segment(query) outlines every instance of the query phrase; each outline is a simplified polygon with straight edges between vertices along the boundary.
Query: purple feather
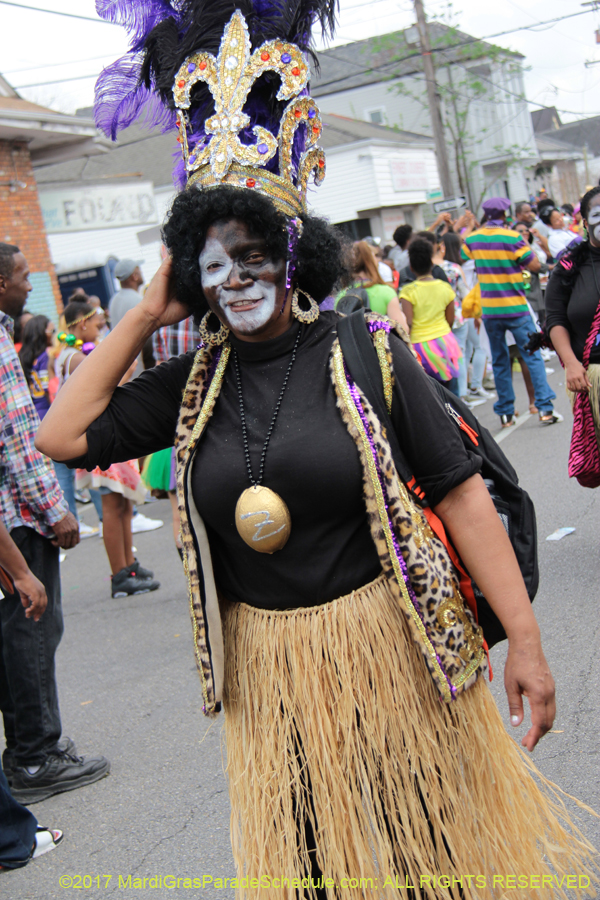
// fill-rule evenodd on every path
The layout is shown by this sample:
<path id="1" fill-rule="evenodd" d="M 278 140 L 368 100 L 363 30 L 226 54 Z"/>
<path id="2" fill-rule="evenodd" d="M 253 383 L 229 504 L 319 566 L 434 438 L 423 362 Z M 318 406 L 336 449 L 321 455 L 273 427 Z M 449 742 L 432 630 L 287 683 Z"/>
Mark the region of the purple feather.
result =
<path id="1" fill-rule="evenodd" d="M 161 127 L 165 130 L 175 125 L 175 115 L 163 105 L 152 91 L 145 87 L 141 80 L 142 50 L 146 37 L 158 23 L 169 17 L 179 18 L 179 13 L 169 0 L 96 0 L 96 10 L 99 16 L 108 21 L 124 26 L 131 35 L 130 49 L 127 54 L 103 70 L 96 83 L 95 92 L 95 117 L 97 126 L 114 141 L 118 132 L 126 128 L 136 120 L 141 120 L 148 128 Z"/>
<path id="2" fill-rule="evenodd" d="M 156 95 L 140 83 L 140 73 L 141 61 L 138 54 L 134 57 L 127 55 L 104 69 L 97 80 L 95 88 L 95 119 L 97 127 L 114 141 L 118 132 L 126 128 L 138 119 L 148 128 L 160 127 L 165 130 L 175 127 L 175 114 L 165 106 Z"/>
<path id="3" fill-rule="evenodd" d="M 168 0 L 96 0 L 96 11 L 99 17 L 115 24 L 122 25 L 132 35 L 132 44 L 143 44 L 146 37 L 155 25 L 171 16 L 180 21 L 180 14 L 176 5 Z"/>

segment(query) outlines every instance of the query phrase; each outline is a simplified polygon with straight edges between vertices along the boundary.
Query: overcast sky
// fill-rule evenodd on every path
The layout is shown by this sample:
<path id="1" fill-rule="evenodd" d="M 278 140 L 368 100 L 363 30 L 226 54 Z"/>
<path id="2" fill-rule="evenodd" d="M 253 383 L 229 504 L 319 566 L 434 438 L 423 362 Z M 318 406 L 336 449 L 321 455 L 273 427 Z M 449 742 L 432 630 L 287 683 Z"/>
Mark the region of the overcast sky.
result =
<path id="1" fill-rule="evenodd" d="M 124 29 L 97 21 L 90 22 L 16 8 L 0 2 L 0 71 L 27 99 L 68 112 L 92 104 L 94 80 L 102 67 L 126 51 L 127 43 Z M 498 44 L 519 51 L 525 55 L 527 97 L 529 101 L 559 108 L 562 121 L 568 121 L 588 115 L 600 115 L 600 44 L 596 44 L 595 32 L 600 26 L 600 12 L 589 13 L 531 30 L 521 30 L 493 40 Z M 477 0 L 456 0 L 453 7 L 454 21 L 461 30 L 482 38 L 497 33 L 578 12 L 584 8 L 578 0 L 498 0 L 494 3 Z M 345 43 L 407 27 L 414 22 L 412 2 L 406 0 L 341 0 L 341 10 L 335 43 Z M 48 9 L 91 17 L 95 16 L 95 0 L 14 0 Z M 427 13 L 430 17 L 444 13 L 448 0 L 424 0 Z M 57 79 L 74 78 L 90 74 L 93 78 L 26 88 L 20 86 Z M 585 62 L 599 60 L 598 66 L 585 67 Z M 530 109 L 540 108 L 532 103 Z"/>

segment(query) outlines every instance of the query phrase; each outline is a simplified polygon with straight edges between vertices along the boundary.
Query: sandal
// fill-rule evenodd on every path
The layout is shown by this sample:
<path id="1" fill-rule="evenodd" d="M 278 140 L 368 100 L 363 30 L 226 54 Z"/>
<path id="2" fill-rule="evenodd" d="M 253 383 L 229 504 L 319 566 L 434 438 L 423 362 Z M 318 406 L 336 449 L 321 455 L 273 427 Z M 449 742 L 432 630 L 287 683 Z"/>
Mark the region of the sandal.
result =
<path id="1" fill-rule="evenodd" d="M 35 859 L 48 852 L 54 850 L 63 838 L 63 832 L 57 829 L 53 830 L 38 825 L 35 837 L 35 842 L 32 851 L 31 858 Z"/>
<path id="2" fill-rule="evenodd" d="M 554 410 L 551 412 L 539 415 L 539 420 L 540 424 L 545 425 L 549 425 L 564 421 L 563 420 L 563 416 L 559 413 Z"/>
<path id="3" fill-rule="evenodd" d="M 532 414 L 532 415 L 537 413 L 539 411 L 538 410 L 534 403 L 531 403 L 529 406 L 529 413 Z"/>
<path id="4" fill-rule="evenodd" d="M 508 428 L 512 426 L 516 425 L 515 419 L 513 414 L 506 414 L 500 416 L 501 422 L 501 428 Z"/>

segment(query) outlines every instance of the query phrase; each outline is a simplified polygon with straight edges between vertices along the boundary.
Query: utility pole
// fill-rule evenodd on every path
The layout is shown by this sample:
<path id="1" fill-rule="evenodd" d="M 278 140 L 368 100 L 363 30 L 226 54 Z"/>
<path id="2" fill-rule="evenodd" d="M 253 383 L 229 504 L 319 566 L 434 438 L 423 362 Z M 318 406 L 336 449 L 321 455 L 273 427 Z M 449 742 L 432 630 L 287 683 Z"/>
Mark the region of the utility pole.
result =
<path id="1" fill-rule="evenodd" d="M 444 197 L 449 199 L 453 194 L 453 188 L 450 174 L 446 144 L 440 106 L 441 100 L 437 87 L 429 37 L 429 33 L 422 0 L 413 0 L 419 34 L 423 65 L 426 82 L 429 107 L 439 173 Z"/>

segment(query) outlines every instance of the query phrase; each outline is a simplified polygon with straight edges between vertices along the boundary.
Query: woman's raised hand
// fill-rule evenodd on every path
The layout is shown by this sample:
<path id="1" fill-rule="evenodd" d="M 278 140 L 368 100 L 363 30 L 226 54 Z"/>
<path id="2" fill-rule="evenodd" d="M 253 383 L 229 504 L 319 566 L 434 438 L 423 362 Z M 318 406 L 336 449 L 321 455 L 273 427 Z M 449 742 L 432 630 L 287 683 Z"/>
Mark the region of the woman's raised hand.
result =
<path id="1" fill-rule="evenodd" d="M 162 264 L 150 283 L 139 306 L 140 310 L 156 321 L 156 329 L 169 325 L 173 325 L 189 317 L 190 313 L 189 309 L 175 298 L 173 286 L 172 267 L 172 261 L 169 256 Z"/>
<path id="2" fill-rule="evenodd" d="M 568 390 L 575 392 L 589 392 L 591 387 L 591 383 L 588 377 L 585 367 L 578 360 L 574 360 L 566 364 L 566 382 Z"/>

